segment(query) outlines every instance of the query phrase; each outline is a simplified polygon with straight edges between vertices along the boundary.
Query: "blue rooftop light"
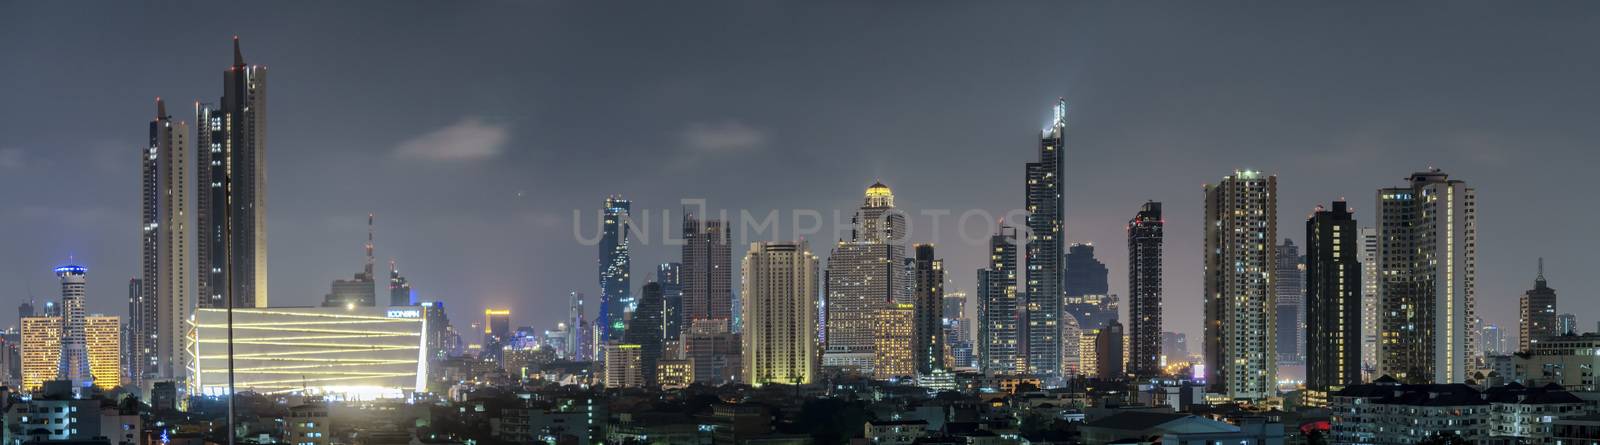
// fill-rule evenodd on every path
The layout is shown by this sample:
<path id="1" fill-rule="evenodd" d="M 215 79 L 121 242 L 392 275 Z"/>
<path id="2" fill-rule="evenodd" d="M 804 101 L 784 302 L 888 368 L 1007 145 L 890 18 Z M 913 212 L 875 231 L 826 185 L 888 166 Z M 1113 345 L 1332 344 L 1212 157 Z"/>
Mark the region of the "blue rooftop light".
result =
<path id="1" fill-rule="evenodd" d="M 58 275 L 86 275 L 87 271 L 86 267 L 78 265 L 64 265 L 54 269 L 54 272 Z"/>

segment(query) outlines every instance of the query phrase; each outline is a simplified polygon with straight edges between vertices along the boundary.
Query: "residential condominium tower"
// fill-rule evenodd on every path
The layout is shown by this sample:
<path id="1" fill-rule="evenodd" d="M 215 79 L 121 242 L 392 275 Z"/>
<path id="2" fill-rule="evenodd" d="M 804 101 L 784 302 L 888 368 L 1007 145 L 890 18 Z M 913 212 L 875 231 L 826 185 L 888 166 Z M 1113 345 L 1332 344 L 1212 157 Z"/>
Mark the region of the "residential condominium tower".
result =
<path id="1" fill-rule="evenodd" d="M 1021 349 L 1021 319 L 1019 311 L 1017 289 L 1017 229 L 1003 225 L 1003 220 L 996 231 L 990 238 L 988 250 L 989 256 L 987 268 L 977 270 L 978 326 L 977 350 L 979 368 L 986 373 L 999 374 L 1016 374 L 1024 372 L 1025 366 Z"/>
<path id="2" fill-rule="evenodd" d="M 1406 186 L 1378 189 L 1378 246 L 1380 310 L 1379 375 L 1388 375 L 1404 383 L 1419 384 L 1463 383 L 1472 369 L 1477 332 L 1475 302 L 1476 240 L 1475 190 L 1437 169 L 1412 174 Z"/>
<path id="3" fill-rule="evenodd" d="M 220 105 L 197 103 L 196 172 L 197 247 L 196 256 L 198 306 L 221 308 L 229 306 L 224 296 L 229 294 L 236 307 L 268 307 L 266 150 L 267 146 L 266 68 L 258 65 L 245 65 L 236 36 L 234 42 L 234 63 L 224 73 L 224 91 Z"/>
<path id="4" fill-rule="evenodd" d="M 1206 382 L 1217 392 L 1231 399 L 1261 400 L 1275 395 L 1277 380 L 1276 316 L 1277 304 L 1274 293 L 1273 270 L 1276 264 L 1276 177 L 1244 169 L 1224 178 L 1218 184 L 1204 187 L 1206 199 L 1204 226 L 1205 243 L 1204 282 L 1204 357 Z"/>
<path id="5" fill-rule="evenodd" d="M 142 231 L 143 251 L 138 293 L 129 313 L 133 354 L 129 374 L 138 383 L 164 378 L 181 378 L 186 362 L 181 356 L 184 352 L 184 324 L 193 310 L 191 279 L 194 265 L 189 219 L 193 216 L 189 197 L 191 172 L 188 124 L 181 121 L 175 121 L 167 114 L 164 102 L 158 97 L 156 118 L 149 124 L 149 143 L 143 156 Z"/>
<path id="6" fill-rule="evenodd" d="M 683 220 L 683 245 L 681 249 L 680 279 L 682 291 L 682 308 L 680 332 L 688 330 L 696 324 L 719 324 L 727 326 L 723 331 L 731 330 L 732 312 L 732 271 L 730 234 L 726 222 L 720 219 L 701 219 L 686 211 Z"/>
<path id="7" fill-rule="evenodd" d="M 1361 282 L 1362 266 L 1359 260 L 1360 242 L 1359 227 L 1345 201 L 1333 201 L 1331 209 L 1319 206 L 1306 223 L 1306 245 L 1305 296 L 1307 323 L 1306 344 L 1307 388 L 1317 399 L 1325 401 L 1328 393 L 1361 382 Z"/>
<path id="8" fill-rule="evenodd" d="M 934 371 L 947 369 L 945 361 L 946 340 L 943 327 L 944 297 L 944 279 L 943 260 L 936 258 L 934 244 L 916 244 L 914 248 L 914 274 L 915 288 L 913 300 L 914 314 L 912 348 L 916 370 L 919 375 L 927 375 Z"/>
<path id="9" fill-rule="evenodd" d="M 1027 229 L 1024 320 L 1027 373 L 1044 376 L 1058 376 L 1062 365 L 1061 327 L 1058 321 L 1062 313 L 1063 281 L 1064 204 L 1063 193 L 1064 158 L 1062 154 L 1065 127 L 1066 101 L 1060 98 L 1054 108 L 1054 119 L 1042 132 L 1038 149 L 1039 161 L 1026 164 L 1025 188 L 1026 194 L 1025 204 Z"/>
<path id="10" fill-rule="evenodd" d="M 795 385 L 812 383 L 817 380 L 819 353 L 816 342 L 818 282 L 818 259 L 810 252 L 806 241 L 792 242 L 762 242 L 752 244 L 742 263 L 742 299 L 744 318 L 744 330 L 742 334 L 742 382 L 753 385 L 776 383 Z"/>
<path id="11" fill-rule="evenodd" d="M 1160 377 L 1163 351 L 1162 329 L 1163 325 L 1163 272 L 1162 257 L 1164 222 L 1161 212 L 1161 203 L 1152 201 L 1144 204 L 1127 225 L 1129 262 L 1128 275 L 1129 280 L 1128 373 L 1140 378 Z"/>

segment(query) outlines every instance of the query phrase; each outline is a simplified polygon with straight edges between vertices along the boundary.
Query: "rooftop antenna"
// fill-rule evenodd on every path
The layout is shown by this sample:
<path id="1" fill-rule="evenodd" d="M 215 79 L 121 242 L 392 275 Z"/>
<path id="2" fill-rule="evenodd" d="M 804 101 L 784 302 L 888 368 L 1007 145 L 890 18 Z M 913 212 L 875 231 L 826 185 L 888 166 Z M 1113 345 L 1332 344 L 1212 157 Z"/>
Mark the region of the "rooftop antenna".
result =
<path id="1" fill-rule="evenodd" d="M 1546 281 L 1544 274 L 1544 262 L 1542 257 L 1538 258 L 1537 274 L 1536 281 L 1542 283 Z"/>

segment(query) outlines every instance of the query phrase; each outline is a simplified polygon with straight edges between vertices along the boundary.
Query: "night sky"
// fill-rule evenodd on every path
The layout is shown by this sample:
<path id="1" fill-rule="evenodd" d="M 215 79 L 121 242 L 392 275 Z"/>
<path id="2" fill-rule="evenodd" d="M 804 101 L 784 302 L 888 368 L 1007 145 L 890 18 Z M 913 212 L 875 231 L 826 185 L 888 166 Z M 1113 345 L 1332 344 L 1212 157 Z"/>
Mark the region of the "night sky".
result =
<path id="1" fill-rule="evenodd" d="M 1592 2 L 1245 2 L 1010 2 L 937 5 L 925 2 L 515 2 L 100 3 L 0 2 L 0 272 L 0 307 L 58 297 L 51 268 L 72 258 L 90 268 L 89 308 L 94 312 L 126 313 L 126 280 L 138 274 L 140 158 L 158 95 L 178 119 L 193 122 L 193 101 L 218 101 L 233 35 L 241 36 L 246 61 L 269 67 L 268 213 L 272 301 L 282 306 L 319 304 L 331 281 L 360 271 L 367 213 L 376 213 L 378 261 L 395 258 L 422 298 L 447 300 L 458 326 L 477 318 L 485 305 L 510 306 L 516 324 L 547 327 L 565 313 L 567 291 L 598 295 L 595 249 L 575 241 L 573 211 L 583 210 L 588 234 L 604 196 L 621 193 L 641 209 L 677 211 L 682 198 L 706 198 L 713 209 L 778 210 L 785 231 L 793 208 L 848 214 L 874 180 L 890 185 L 904 210 L 947 209 L 938 245 L 956 289 L 971 291 L 985 251 L 956 237 L 955 216 L 973 208 L 1000 214 L 1023 205 L 1023 174 L 1056 97 L 1068 98 L 1066 239 L 1094 243 L 1111 271 L 1112 293 L 1126 295 L 1124 224 L 1147 198 L 1164 202 L 1166 215 L 1166 328 L 1198 335 L 1201 321 L 1201 185 L 1245 167 L 1279 175 L 1280 237 L 1304 238 L 1304 218 L 1318 205 L 1345 196 L 1367 226 L 1377 188 L 1402 184 L 1408 174 L 1434 165 L 1477 188 L 1479 203 L 1478 305 L 1483 318 L 1515 337 L 1517 296 L 1533 284 L 1537 257 L 1545 257 L 1549 281 L 1586 331 L 1600 318 L 1593 254 L 1600 250 L 1592 168 L 1600 135 L 1600 5 Z M 634 288 L 677 255 L 652 225 L 651 243 L 634 249 Z M 825 256 L 831 235 L 812 238 L 812 249 Z M 934 239 L 926 227 L 913 227 L 913 242 Z M 749 240 L 735 240 L 736 258 Z"/>

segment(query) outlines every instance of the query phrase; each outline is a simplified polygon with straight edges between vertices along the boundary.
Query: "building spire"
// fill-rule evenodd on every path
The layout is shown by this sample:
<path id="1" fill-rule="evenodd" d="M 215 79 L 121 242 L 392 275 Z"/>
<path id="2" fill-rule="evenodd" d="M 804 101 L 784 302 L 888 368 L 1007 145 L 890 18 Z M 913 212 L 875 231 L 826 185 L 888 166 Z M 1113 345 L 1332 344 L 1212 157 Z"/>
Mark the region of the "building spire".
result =
<path id="1" fill-rule="evenodd" d="M 1536 283 L 1538 286 L 1542 287 L 1546 284 L 1546 279 L 1544 275 L 1544 262 L 1542 256 L 1538 260 Z"/>
<path id="2" fill-rule="evenodd" d="M 236 34 L 233 38 L 234 60 L 234 66 L 245 66 L 243 59 L 242 54 L 240 47 L 239 38 Z"/>

